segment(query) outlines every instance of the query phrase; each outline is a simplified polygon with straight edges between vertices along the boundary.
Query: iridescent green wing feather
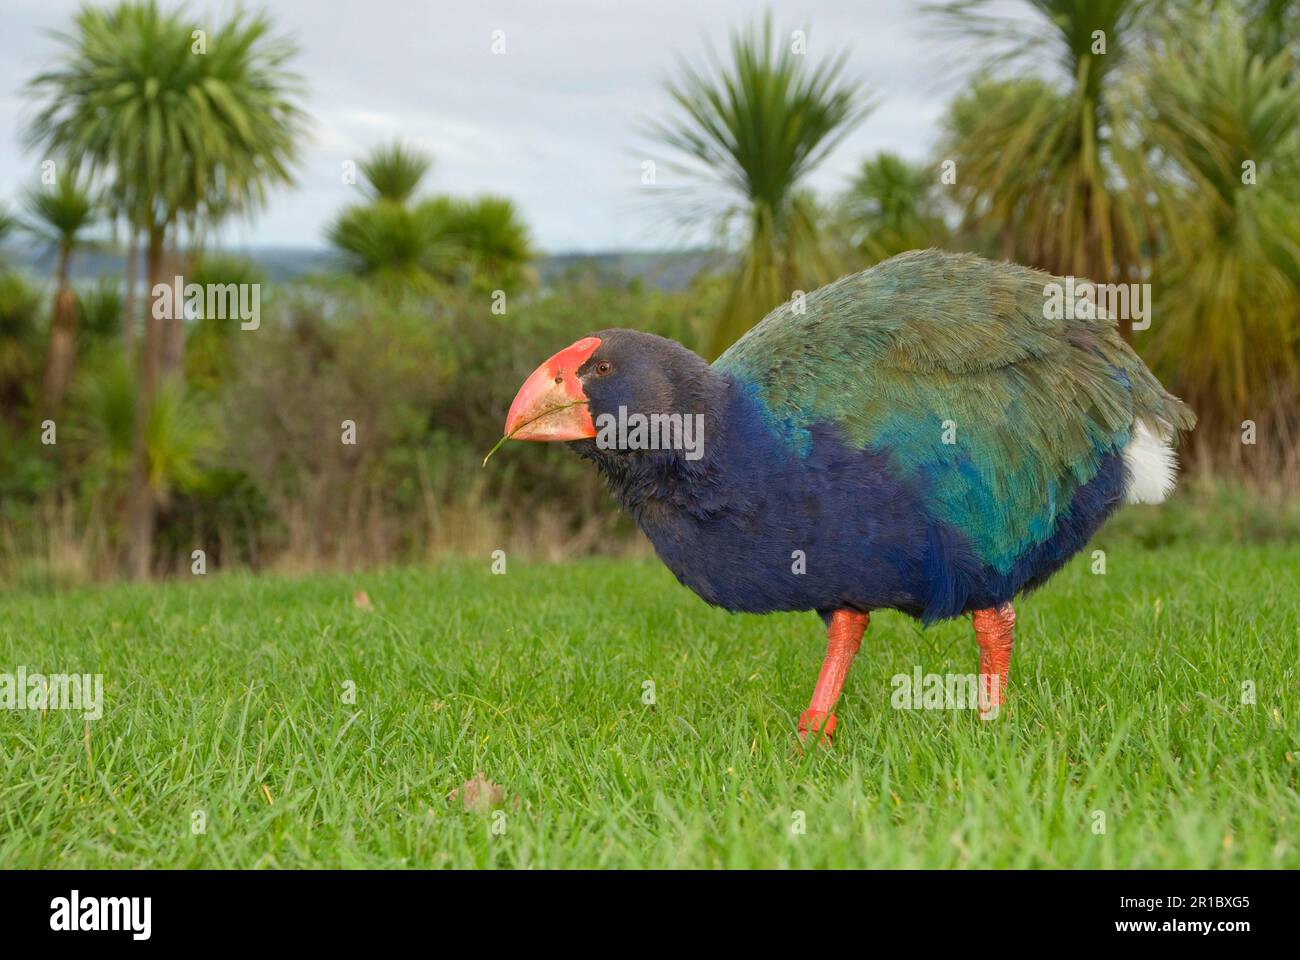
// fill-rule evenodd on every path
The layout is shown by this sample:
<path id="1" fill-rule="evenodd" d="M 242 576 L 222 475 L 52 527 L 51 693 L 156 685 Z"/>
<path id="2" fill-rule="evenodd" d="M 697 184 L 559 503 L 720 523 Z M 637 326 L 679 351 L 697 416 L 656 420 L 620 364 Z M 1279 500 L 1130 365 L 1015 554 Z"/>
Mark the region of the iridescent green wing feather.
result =
<path id="1" fill-rule="evenodd" d="M 720 357 L 714 366 L 755 388 L 773 425 L 799 454 L 806 452 L 814 423 L 837 424 L 847 444 L 889 452 L 904 473 L 930 484 L 933 516 L 954 525 L 969 537 L 981 558 L 1004 573 L 1022 552 L 1049 537 L 1076 489 L 1095 475 L 1104 456 L 1123 449 L 1138 418 L 1160 434 L 1192 427 L 1191 410 L 1166 393 L 1108 319 L 1066 319 L 1047 307 L 1046 285 L 1065 282 L 1041 272 L 966 255 L 926 251 L 904 254 L 777 308 Z"/>

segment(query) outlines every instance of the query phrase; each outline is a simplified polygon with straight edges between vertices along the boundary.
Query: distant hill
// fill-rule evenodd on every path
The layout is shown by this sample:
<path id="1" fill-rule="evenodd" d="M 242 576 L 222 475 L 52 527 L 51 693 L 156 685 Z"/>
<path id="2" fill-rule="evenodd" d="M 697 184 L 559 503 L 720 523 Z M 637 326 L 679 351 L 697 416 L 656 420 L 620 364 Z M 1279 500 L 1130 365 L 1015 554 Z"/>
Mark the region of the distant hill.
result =
<path id="1" fill-rule="evenodd" d="M 553 284 L 567 273 L 577 271 L 592 274 L 604 282 L 619 284 L 638 278 L 651 288 L 668 292 L 683 290 L 698 273 L 719 263 L 722 255 L 708 249 L 670 252 L 626 252 L 568 253 L 542 256 L 536 265 L 543 285 Z M 331 271 L 337 267 L 336 255 L 327 250 L 285 247 L 259 247 L 222 251 L 250 259 L 259 266 L 270 282 L 283 282 L 314 273 Z M 125 274 L 124 253 L 107 250 L 83 250 L 75 256 L 72 265 L 73 281 Z M 53 253 L 40 248 L 10 246 L 3 255 L 25 271 L 40 277 L 48 276 L 53 271 Z M 143 279 L 144 267 L 142 254 L 138 274 Z"/>
<path id="2" fill-rule="evenodd" d="M 625 282 L 629 279 L 641 279 L 651 288 L 670 292 L 684 289 L 700 272 L 717 267 L 724 259 L 724 255 L 707 249 L 675 252 L 625 252 L 556 254 L 544 257 L 539 261 L 539 273 L 543 285 L 552 284 L 567 271 L 590 270 L 612 282 Z"/>

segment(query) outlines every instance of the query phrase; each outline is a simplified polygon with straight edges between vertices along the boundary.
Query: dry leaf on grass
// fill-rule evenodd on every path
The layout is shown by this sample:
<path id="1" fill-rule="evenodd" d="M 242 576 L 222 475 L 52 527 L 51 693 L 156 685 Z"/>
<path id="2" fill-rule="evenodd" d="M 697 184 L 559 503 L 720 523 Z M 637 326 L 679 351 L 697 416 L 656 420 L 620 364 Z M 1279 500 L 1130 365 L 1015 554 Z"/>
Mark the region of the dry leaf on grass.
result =
<path id="1" fill-rule="evenodd" d="M 448 801 L 453 805 L 459 800 L 466 811 L 477 812 L 485 812 L 504 803 L 505 793 L 502 787 L 488 780 L 481 771 L 449 794 Z"/>

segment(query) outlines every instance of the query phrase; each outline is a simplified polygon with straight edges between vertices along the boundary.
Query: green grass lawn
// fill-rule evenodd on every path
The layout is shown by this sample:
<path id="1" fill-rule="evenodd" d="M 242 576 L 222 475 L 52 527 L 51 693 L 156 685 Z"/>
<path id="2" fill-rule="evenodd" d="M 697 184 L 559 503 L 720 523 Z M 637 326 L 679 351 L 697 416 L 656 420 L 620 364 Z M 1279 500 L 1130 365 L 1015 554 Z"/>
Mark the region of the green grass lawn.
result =
<path id="1" fill-rule="evenodd" d="M 824 649 L 821 623 L 814 615 L 734 616 L 706 607 L 652 560 L 548 566 L 512 561 L 507 575 L 491 575 L 488 562 L 294 580 L 231 574 L 153 586 L 0 595 L 0 671 L 102 672 L 107 706 L 97 722 L 72 712 L 0 711 L 0 867 L 315 867 L 468 866 L 1300 867 L 1300 725 L 1297 721 L 1300 548 L 1111 549 L 1103 576 L 1082 556 L 1040 593 L 1021 601 L 1009 712 L 987 725 L 972 710 L 893 710 L 891 676 L 910 672 L 974 672 L 978 656 L 968 620 L 923 629 L 899 613 L 877 613 L 847 683 L 834 748 L 798 752 L 793 727 L 810 694 Z M 448 796 L 479 770 L 504 791 L 496 810 L 473 811 Z M 354 590 L 367 590 L 374 610 L 354 606 Z M 1249 680 L 1256 703 L 1241 702 Z"/>

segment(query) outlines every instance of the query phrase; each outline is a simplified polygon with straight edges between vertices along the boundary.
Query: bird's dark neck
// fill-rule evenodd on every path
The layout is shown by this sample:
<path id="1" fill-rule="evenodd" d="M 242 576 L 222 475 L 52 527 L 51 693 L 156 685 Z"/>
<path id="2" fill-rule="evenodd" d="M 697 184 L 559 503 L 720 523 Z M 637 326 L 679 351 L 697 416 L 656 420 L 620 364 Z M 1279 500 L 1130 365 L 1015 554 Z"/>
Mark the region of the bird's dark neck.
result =
<path id="1" fill-rule="evenodd" d="M 578 454 L 595 462 L 617 500 L 644 529 L 655 524 L 666 512 L 704 520 L 736 506 L 736 473 L 755 457 L 755 427 L 759 427 L 769 443 L 776 441 L 759 422 L 760 415 L 756 401 L 743 386 L 708 367 L 707 375 L 693 383 L 687 396 L 678 398 L 676 415 L 696 418 L 686 429 L 694 429 L 692 450 L 680 448 L 651 450 L 603 449 L 594 439 L 571 444 Z"/>

